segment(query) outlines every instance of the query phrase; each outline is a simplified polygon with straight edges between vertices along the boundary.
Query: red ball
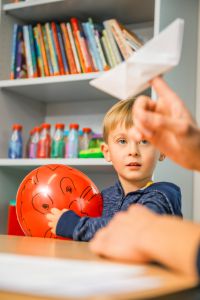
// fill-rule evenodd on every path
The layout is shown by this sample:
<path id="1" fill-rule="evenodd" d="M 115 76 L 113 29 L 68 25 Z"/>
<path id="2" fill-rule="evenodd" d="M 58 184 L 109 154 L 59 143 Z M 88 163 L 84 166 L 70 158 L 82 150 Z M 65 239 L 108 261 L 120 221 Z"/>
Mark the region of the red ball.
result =
<path id="1" fill-rule="evenodd" d="M 80 216 L 98 217 L 102 215 L 103 204 L 101 195 L 94 183 L 83 173 L 73 168 L 64 165 L 54 164 L 42 166 L 30 172 L 23 180 L 18 189 L 16 199 L 16 208 L 18 220 L 21 227 L 25 234 L 26 235 L 36 237 L 58 237 L 51 233 L 46 216 L 46 214 L 50 212 L 52 208 L 64 209 L 65 208 L 72 210 Z"/>

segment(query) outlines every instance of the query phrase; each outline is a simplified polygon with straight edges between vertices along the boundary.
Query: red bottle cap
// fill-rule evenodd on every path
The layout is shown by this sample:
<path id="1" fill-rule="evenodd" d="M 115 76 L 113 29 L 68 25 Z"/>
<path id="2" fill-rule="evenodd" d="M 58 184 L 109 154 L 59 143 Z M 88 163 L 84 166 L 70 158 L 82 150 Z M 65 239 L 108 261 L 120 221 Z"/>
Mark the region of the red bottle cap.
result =
<path id="1" fill-rule="evenodd" d="M 39 127 L 34 127 L 34 132 L 40 132 L 41 130 L 41 128 Z"/>
<path id="2" fill-rule="evenodd" d="M 22 130 L 23 128 L 23 126 L 19 124 L 13 124 L 12 129 L 15 130 Z"/>
<path id="3" fill-rule="evenodd" d="M 90 133 L 91 132 L 91 128 L 84 128 L 81 130 L 85 133 Z"/>
<path id="4" fill-rule="evenodd" d="M 55 126 L 56 129 L 60 129 L 64 130 L 65 125 L 61 123 L 57 123 Z"/>
<path id="5" fill-rule="evenodd" d="M 41 126 L 41 128 L 50 129 L 51 127 L 51 125 L 47 123 L 43 123 Z"/>
<path id="6" fill-rule="evenodd" d="M 75 123 L 71 123 L 69 126 L 70 129 L 77 129 L 78 131 L 79 127 L 79 124 Z"/>
<path id="7" fill-rule="evenodd" d="M 35 132 L 34 127 L 31 131 L 30 129 L 29 135 L 32 136 Z"/>

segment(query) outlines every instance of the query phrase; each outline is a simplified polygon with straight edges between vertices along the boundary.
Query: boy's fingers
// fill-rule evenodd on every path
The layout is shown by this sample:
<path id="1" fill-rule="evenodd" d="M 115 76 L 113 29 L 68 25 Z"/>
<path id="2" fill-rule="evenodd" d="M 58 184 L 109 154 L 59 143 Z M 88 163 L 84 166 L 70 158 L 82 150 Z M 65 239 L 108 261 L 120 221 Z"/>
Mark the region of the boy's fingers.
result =
<path id="1" fill-rule="evenodd" d="M 46 218 L 49 220 L 53 219 L 52 218 L 52 214 L 51 213 L 47 213 L 49 214 L 46 214 Z"/>
<path id="2" fill-rule="evenodd" d="M 51 213 L 55 214 L 59 212 L 60 210 L 56 208 L 52 208 L 51 211 Z"/>
<path id="3" fill-rule="evenodd" d="M 53 226 L 53 222 L 48 222 L 48 226 L 52 228 Z"/>

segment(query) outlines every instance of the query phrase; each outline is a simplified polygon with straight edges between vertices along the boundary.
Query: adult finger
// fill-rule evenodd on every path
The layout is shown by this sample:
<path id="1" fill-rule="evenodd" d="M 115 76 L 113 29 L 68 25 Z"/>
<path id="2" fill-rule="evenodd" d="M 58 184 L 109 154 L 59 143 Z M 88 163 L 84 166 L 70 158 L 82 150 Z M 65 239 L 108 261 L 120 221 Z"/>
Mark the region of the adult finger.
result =
<path id="1" fill-rule="evenodd" d="M 103 246 L 107 245 L 107 235 L 104 229 L 99 230 L 95 235 L 94 238 L 90 241 L 89 246 L 90 250 L 98 254 L 101 254 L 105 249 L 105 247 Z M 108 240 L 109 242 L 109 239 Z"/>
<path id="2" fill-rule="evenodd" d="M 137 97 L 137 98 L 134 104 L 133 109 L 133 117 L 139 110 L 139 112 L 143 110 L 154 111 L 156 106 L 156 102 L 151 99 L 150 97 L 142 95 L 142 96 Z"/>
<path id="3" fill-rule="evenodd" d="M 174 101 L 174 97 L 180 101 L 179 97 L 176 94 L 167 84 L 161 77 L 155 77 L 150 83 L 151 85 L 154 89 L 157 94 L 161 97 L 167 99 L 169 102 L 173 103 Z"/>
<path id="4" fill-rule="evenodd" d="M 184 122 L 182 121 L 184 120 L 177 120 L 177 119 L 166 116 L 164 116 L 161 114 L 154 112 L 153 112 L 146 111 L 141 114 L 138 114 L 135 118 L 135 125 L 140 131 L 143 135 L 149 138 L 153 135 L 154 132 L 160 132 L 163 130 L 170 130 L 168 131 L 173 132 L 176 134 L 180 135 L 180 133 L 183 133 L 187 131 L 188 124 Z"/>
<path id="5" fill-rule="evenodd" d="M 139 142 L 144 139 L 145 139 L 144 135 L 140 132 L 139 128 L 133 127 L 132 129 L 131 127 L 130 133 L 131 137 L 137 142 Z"/>

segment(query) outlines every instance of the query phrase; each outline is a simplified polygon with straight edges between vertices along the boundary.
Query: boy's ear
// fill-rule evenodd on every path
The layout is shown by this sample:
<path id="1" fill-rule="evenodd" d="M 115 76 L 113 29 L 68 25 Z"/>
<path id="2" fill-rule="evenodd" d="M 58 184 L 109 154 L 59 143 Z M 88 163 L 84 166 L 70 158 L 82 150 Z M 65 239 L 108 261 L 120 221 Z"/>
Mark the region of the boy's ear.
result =
<path id="1" fill-rule="evenodd" d="M 160 153 L 159 161 L 163 161 L 165 158 L 166 157 L 164 153 Z"/>
<path id="2" fill-rule="evenodd" d="M 111 161 L 110 156 L 109 148 L 107 144 L 106 143 L 102 143 L 101 146 L 101 150 L 103 153 L 105 158 L 109 163 Z"/>

